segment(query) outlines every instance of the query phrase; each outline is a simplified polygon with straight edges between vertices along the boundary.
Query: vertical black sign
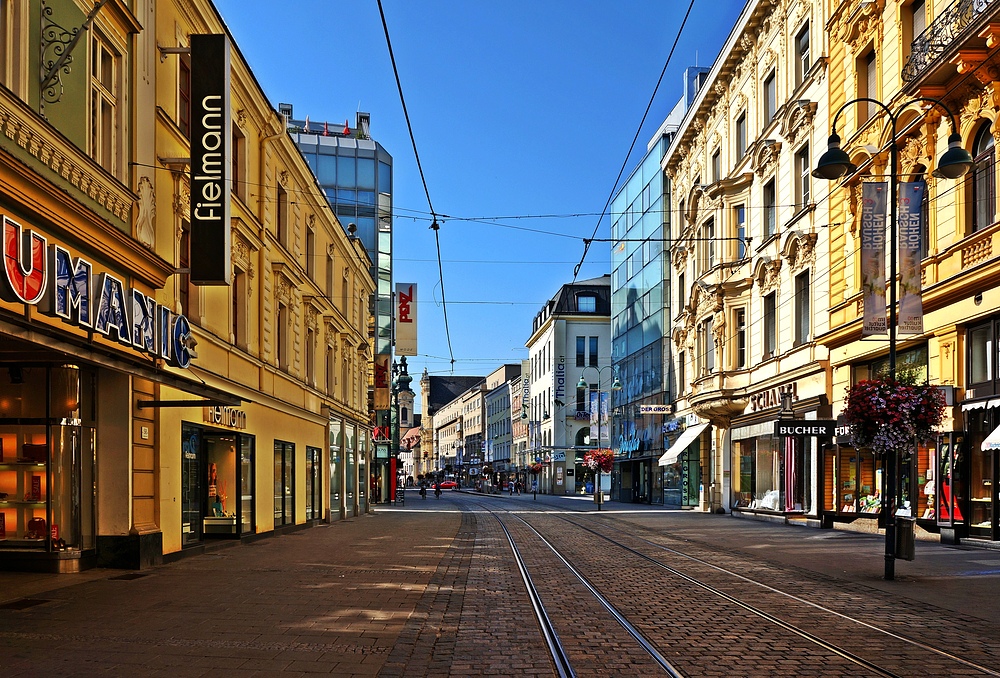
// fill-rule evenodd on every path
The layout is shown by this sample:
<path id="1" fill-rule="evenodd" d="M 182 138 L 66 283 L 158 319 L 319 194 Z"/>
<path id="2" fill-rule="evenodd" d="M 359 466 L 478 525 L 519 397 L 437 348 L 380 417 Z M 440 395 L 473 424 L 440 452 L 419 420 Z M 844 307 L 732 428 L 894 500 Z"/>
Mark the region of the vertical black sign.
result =
<path id="1" fill-rule="evenodd" d="M 191 282 L 198 285 L 230 285 L 231 277 L 230 191 L 232 167 L 230 85 L 230 42 L 226 34 L 197 34 L 191 36 L 191 174 L 190 250 Z"/>

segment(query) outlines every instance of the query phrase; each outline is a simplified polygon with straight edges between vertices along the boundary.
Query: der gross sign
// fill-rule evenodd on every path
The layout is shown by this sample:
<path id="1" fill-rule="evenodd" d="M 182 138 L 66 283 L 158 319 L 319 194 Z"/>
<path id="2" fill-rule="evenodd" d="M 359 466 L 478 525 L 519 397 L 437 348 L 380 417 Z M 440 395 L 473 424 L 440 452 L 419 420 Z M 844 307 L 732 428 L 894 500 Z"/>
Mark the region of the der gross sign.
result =
<path id="1" fill-rule="evenodd" d="M 832 437 L 835 432 L 837 422 L 833 420 L 779 420 L 775 422 L 774 435 L 779 436 L 798 436 L 821 437 Z"/>

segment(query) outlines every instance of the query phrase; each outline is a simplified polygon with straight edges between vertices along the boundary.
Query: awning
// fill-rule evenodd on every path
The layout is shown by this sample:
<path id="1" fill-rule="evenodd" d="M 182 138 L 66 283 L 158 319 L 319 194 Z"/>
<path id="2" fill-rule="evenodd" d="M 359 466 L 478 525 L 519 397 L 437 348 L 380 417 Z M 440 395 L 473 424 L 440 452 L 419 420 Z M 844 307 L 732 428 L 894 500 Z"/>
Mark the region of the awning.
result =
<path id="1" fill-rule="evenodd" d="M 658 463 L 660 467 L 670 465 L 676 462 L 681 453 L 683 453 L 692 442 L 698 438 L 701 434 L 710 424 L 706 422 L 689 427 L 679 436 L 675 442 L 660 458 Z"/>
<path id="2" fill-rule="evenodd" d="M 981 444 L 981 451 L 996 450 L 1000 449 L 1000 426 L 999 426 L 989 434 Z"/>

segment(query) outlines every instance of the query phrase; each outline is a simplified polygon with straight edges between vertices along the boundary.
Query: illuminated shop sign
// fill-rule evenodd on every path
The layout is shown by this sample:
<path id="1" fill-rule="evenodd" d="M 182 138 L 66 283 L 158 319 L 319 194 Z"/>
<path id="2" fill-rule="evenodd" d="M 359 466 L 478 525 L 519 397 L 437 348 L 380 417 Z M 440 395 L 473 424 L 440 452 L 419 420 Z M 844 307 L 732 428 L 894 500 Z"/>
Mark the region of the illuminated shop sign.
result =
<path id="1" fill-rule="evenodd" d="M 191 282 L 200 285 L 229 285 L 231 277 L 230 189 L 232 169 L 230 85 L 230 42 L 226 34 L 193 34 L 191 38 L 191 208 L 190 212 L 191 242 Z"/>
<path id="2" fill-rule="evenodd" d="M 245 411 L 225 406 L 210 406 L 204 408 L 204 421 L 208 423 L 239 429 L 246 429 L 247 425 L 247 416 Z"/>
<path id="3" fill-rule="evenodd" d="M 9 302 L 33 305 L 47 315 L 60 318 L 68 324 L 90 329 L 120 344 L 165 360 L 170 364 L 182 368 L 190 367 L 191 355 L 188 347 L 191 335 L 189 321 L 182 315 L 177 315 L 136 288 L 126 288 L 122 280 L 107 272 L 95 274 L 91 262 L 56 244 L 49 245 L 46 237 L 30 229 L 23 229 L 19 223 L 4 215 L 2 219 L 4 273 L 0 278 L 0 297 Z"/>

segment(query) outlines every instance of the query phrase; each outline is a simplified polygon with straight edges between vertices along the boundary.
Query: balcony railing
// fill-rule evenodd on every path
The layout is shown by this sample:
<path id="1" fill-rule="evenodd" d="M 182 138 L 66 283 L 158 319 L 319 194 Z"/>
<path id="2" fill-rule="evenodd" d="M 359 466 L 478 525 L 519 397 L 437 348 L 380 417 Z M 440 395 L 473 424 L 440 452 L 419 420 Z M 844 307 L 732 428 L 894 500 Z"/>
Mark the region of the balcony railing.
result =
<path id="1" fill-rule="evenodd" d="M 964 39 L 996 13 L 996 0 L 958 0 L 947 9 L 919 36 L 912 43 L 910 56 L 902 72 L 903 82 L 912 82 L 937 61 L 939 57 L 958 41 Z"/>

